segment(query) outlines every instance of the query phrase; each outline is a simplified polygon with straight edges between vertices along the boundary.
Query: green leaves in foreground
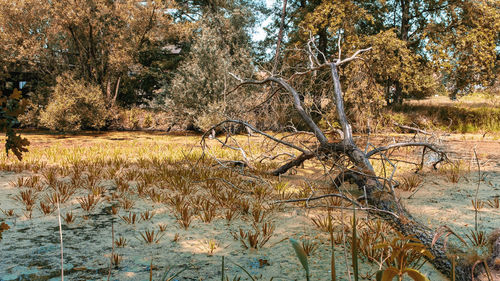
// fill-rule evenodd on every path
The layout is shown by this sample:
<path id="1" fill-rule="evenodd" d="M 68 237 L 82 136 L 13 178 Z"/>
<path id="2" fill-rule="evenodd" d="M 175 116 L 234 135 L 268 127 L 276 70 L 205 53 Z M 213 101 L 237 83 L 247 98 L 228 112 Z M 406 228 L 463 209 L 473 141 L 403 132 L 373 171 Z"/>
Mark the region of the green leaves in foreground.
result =
<path id="1" fill-rule="evenodd" d="M 5 145 L 6 152 L 8 155 L 9 150 L 12 151 L 19 160 L 22 160 L 22 153 L 28 151 L 26 147 L 29 145 L 29 141 L 25 138 L 23 138 L 14 131 L 14 126 L 19 124 L 17 117 L 24 112 L 26 104 L 25 100 L 22 100 L 22 94 L 19 90 L 15 89 L 11 95 L 0 93 L 0 132 L 5 132 L 7 137 Z"/>
<path id="2" fill-rule="evenodd" d="M 1 222 L 0 225 L 0 240 L 2 240 L 2 232 L 6 230 L 10 229 L 9 225 L 4 222 Z"/>
<path id="3" fill-rule="evenodd" d="M 402 280 L 402 276 L 406 274 L 414 280 L 417 281 L 428 281 L 430 280 L 417 270 L 409 268 L 405 268 L 400 271 L 400 270 L 394 267 L 389 267 L 389 268 L 377 272 L 376 279 L 378 281 L 392 281 L 394 277 L 399 276 L 398 280 Z"/>
<path id="4" fill-rule="evenodd" d="M 303 248 L 298 241 L 292 238 L 290 238 L 290 241 L 300 262 L 305 270 L 306 274 L 306 279 L 309 281 L 309 269 L 307 256 Z"/>
<path id="5" fill-rule="evenodd" d="M 403 280 L 403 276 L 407 275 L 415 281 L 429 281 L 429 279 L 412 267 L 420 268 L 426 260 L 423 258 L 431 259 L 435 258 L 419 240 L 412 236 L 405 236 L 399 233 L 398 237 L 393 238 L 390 243 L 382 243 L 375 246 L 375 248 L 384 248 L 390 250 L 390 255 L 386 262 L 388 266 L 386 269 L 378 271 L 376 277 L 376 281 L 390 281 L 397 276 L 399 281 Z"/>

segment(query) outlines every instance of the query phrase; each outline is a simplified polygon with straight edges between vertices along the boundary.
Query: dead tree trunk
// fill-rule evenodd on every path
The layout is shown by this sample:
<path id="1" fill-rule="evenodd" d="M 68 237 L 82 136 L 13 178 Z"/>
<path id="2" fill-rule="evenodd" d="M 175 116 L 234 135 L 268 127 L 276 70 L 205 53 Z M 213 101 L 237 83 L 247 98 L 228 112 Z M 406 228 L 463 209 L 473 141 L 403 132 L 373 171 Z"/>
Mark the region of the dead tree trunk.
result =
<path id="1" fill-rule="evenodd" d="M 399 143 L 377 148 L 366 153 L 361 150 L 355 143 L 353 139 L 351 126 L 345 114 L 343 96 L 337 68 L 342 64 L 355 59 L 359 53 L 370 50 L 371 48 L 357 51 L 352 57 L 332 62 L 327 62 L 311 68 L 309 72 L 329 66 L 334 86 L 333 97 L 336 103 L 337 114 L 344 136 L 343 140 L 339 143 L 329 143 L 323 132 L 304 109 L 297 91 L 284 79 L 277 77 L 269 77 L 262 81 L 250 80 L 242 80 L 240 85 L 273 83 L 277 84 L 292 95 L 294 107 L 314 134 L 320 145 L 310 151 L 301 150 L 302 154 L 272 172 L 275 175 L 283 174 L 289 169 L 300 165 L 305 161 L 319 155 L 330 157 L 334 155 L 346 155 L 356 168 L 348 176 L 356 178 L 355 183 L 365 192 L 367 201 L 377 215 L 387 221 L 404 235 L 413 235 L 426 245 L 435 258 L 430 261 L 437 269 L 448 276 L 451 276 L 452 264 L 446 254 L 446 250 L 442 242 L 433 243 L 435 232 L 415 219 L 409 212 L 400 205 L 391 188 L 385 187 L 378 178 L 370 161 L 371 156 L 397 147 L 414 146 L 422 146 L 435 152 L 440 156 L 439 162 L 446 159 L 446 155 L 438 148 L 428 143 L 417 142 L 413 143 Z M 471 281 L 471 267 L 466 265 L 455 265 L 456 281 Z"/>

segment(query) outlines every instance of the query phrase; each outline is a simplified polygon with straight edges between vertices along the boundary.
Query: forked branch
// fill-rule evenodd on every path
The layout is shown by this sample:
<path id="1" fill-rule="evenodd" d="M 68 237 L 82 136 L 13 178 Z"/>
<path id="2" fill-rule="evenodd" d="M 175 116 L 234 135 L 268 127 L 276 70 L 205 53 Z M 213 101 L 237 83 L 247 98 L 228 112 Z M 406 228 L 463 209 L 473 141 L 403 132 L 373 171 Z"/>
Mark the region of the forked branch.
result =
<path id="1" fill-rule="evenodd" d="M 305 149 L 288 142 L 282 140 L 268 134 L 260 130 L 259 130 L 247 122 L 240 120 L 225 120 L 208 129 L 202 136 L 201 144 L 203 148 L 204 147 L 206 146 L 206 139 L 210 134 L 210 132 L 227 123 L 233 123 L 242 125 L 248 128 L 254 132 L 270 139 L 276 142 L 297 150 L 303 153 L 308 153 Z"/>
<path id="2" fill-rule="evenodd" d="M 367 153 L 363 152 L 354 142 L 352 128 L 345 113 L 344 103 L 338 70 L 339 66 L 358 58 L 361 53 L 371 50 L 371 48 L 355 51 L 351 57 L 321 64 L 314 61 L 306 71 L 293 74 L 288 80 L 278 77 L 271 76 L 261 80 L 244 80 L 234 75 L 233 76 L 241 82 L 237 87 L 245 85 L 261 85 L 273 82 L 292 95 L 293 105 L 303 120 L 314 134 L 320 145 L 307 149 L 300 148 L 290 143 L 284 144 L 303 153 L 271 173 L 277 175 L 284 173 L 291 168 L 300 165 L 305 161 L 313 158 L 324 159 L 331 159 L 336 155 L 345 155 L 353 165 L 351 169 L 360 180 L 356 182 L 359 188 L 365 192 L 365 198 L 371 211 L 389 222 L 404 235 L 413 235 L 428 247 L 435 258 L 431 261 L 437 269 L 446 274 L 452 272 L 452 264 L 445 251 L 442 244 L 438 242 L 432 248 L 433 232 L 430 228 L 414 219 L 412 215 L 403 207 L 399 204 L 397 199 L 391 194 L 391 190 L 385 189 L 370 162 L 370 157 L 378 153 L 401 147 L 423 147 L 436 153 L 441 157 L 434 165 L 447 159 L 443 151 L 431 144 L 422 142 L 397 143 L 376 148 Z M 333 98 L 335 102 L 338 120 L 342 128 L 344 137 L 340 143 L 329 143 L 324 133 L 304 109 L 299 93 L 290 85 L 289 81 L 299 75 L 307 74 L 328 66 L 334 86 Z M 470 281 L 470 276 L 466 267 L 454 268 L 458 274 L 456 281 Z M 257 133 L 272 139 L 270 136 L 251 127 L 243 122 L 235 122 L 246 125 Z M 274 137 L 273 141 L 284 143 Z M 225 122 L 233 122 L 236 120 L 229 120 Z M 311 47 L 308 52 L 313 52 Z"/>
<path id="3" fill-rule="evenodd" d="M 378 153 L 386 151 L 392 149 L 404 147 L 424 147 L 438 154 L 439 158 L 433 165 L 434 169 L 436 169 L 437 168 L 437 164 L 444 161 L 448 161 L 448 157 L 447 157 L 446 153 L 437 147 L 429 143 L 423 142 L 406 142 L 404 143 L 398 143 L 390 144 L 386 146 L 378 147 L 366 153 L 366 157 L 369 158 L 374 155 Z"/>

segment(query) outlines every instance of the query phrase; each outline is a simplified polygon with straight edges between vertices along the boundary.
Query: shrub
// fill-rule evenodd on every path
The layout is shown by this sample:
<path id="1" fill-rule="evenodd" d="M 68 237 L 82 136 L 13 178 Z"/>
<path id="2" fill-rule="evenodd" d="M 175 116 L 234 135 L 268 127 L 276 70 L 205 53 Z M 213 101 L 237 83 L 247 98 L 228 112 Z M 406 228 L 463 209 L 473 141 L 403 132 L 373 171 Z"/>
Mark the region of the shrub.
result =
<path id="1" fill-rule="evenodd" d="M 128 126 L 131 129 L 139 129 L 141 110 L 138 108 L 135 107 L 133 108 L 127 112 Z"/>
<path id="2" fill-rule="evenodd" d="M 39 127 L 40 123 L 40 115 L 43 105 L 47 105 L 51 91 L 51 87 L 44 85 L 40 86 L 37 86 L 33 91 L 26 94 L 26 109 L 24 113 L 18 117 L 21 127 L 35 128 Z"/>
<path id="3" fill-rule="evenodd" d="M 64 74 L 56 79 L 57 83 L 52 92 L 50 101 L 47 106 L 40 114 L 40 125 L 54 130 L 63 131 L 77 131 L 83 129 L 100 129 L 104 127 L 108 116 L 104 98 L 99 87 L 86 82 L 82 80 L 77 80 L 73 78 L 68 74 Z"/>
<path id="4" fill-rule="evenodd" d="M 166 105 L 174 111 L 179 123 L 183 122 L 201 130 L 205 130 L 221 120 L 232 118 L 244 118 L 241 113 L 246 111 L 245 106 L 248 101 L 252 101 L 250 91 L 246 88 L 229 94 L 230 90 L 235 88 L 239 81 L 230 76 L 229 72 L 245 78 L 250 77 L 253 69 L 250 53 L 246 41 L 242 39 L 244 32 L 242 28 L 232 26 L 224 16 L 217 14 L 213 14 L 203 19 L 199 33 L 190 50 L 190 54 L 179 67 L 170 84 L 166 101 Z M 220 30 L 226 30 L 222 36 Z"/>
<path id="5" fill-rule="evenodd" d="M 143 123 L 143 128 L 149 128 L 155 125 L 154 123 L 155 121 L 152 115 L 153 114 L 147 113 L 144 118 Z"/>

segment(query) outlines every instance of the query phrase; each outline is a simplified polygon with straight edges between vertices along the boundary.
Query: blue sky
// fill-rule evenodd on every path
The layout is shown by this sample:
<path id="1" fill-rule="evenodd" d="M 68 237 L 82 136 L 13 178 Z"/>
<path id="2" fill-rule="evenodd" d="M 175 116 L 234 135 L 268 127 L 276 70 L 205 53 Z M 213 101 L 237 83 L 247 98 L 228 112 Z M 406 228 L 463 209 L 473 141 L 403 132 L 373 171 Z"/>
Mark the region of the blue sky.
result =
<path id="1" fill-rule="evenodd" d="M 271 18 L 267 18 L 269 19 L 265 19 L 260 26 L 256 27 L 254 32 L 253 37 L 252 35 L 254 41 L 260 41 L 264 39 L 266 35 L 266 33 L 263 28 L 264 27 L 268 25 L 271 21 Z M 271 8 L 274 4 L 277 1 L 275 0 L 266 0 L 266 6 L 269 8 Z"/>

